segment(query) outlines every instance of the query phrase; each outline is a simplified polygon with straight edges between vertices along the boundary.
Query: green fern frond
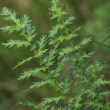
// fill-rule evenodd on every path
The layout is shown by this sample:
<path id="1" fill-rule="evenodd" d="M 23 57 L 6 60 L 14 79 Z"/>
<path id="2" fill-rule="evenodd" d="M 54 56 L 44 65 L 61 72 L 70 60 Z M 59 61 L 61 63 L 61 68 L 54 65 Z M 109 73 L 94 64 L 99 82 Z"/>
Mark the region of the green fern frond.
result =
<path id="1" fill-rule="evenodd" d="M 30 43 L 26 41 L 21 40 L 23 41 L 19 40 L 14 40 L 10 39 L 10 41 L 9 39 L 7 43 L 2 43 L 5 47 L 9 47 L 10 48 L 16 46 L 14 47 L 19 48 L 23 46 L 24 45 L 26 47 L 30 45 Z"/>
<path id="2" fill-rule="evenodd" d="M 30 51 L 36 51 L 34 50 L 38 47 L 37 46 L 36 44 L 32 44 Z"/>
<path id="3" fill-rule="evenodd" d="M 21 19 L 21 20 L 16 18 L 16 13 L 14 10 L 13 12 L 9 9 L 5 7 L 2 9 L 2 11 L 1 15 L 4 15 L 5 16 L 4 19 L 10 21 L 14 23 L 14 25 L 10 26 L 5 26 L 1 27 L 1 31 L 2 30 L 5 32 L 9 31 L 9 33 L 12 33 L 14 31 L 18 31 L 26 27 L 28 24 L 29 23 L 32 21 L 28 19 L 30 18 L 26 16 L 28 15 L 24 15 Z"/>
<path id="4" fill-rule="evenodd" d="M 100 110 L 102 109 L 103 110 L 105 109 L 103 104 L 98 102 L 97 100 L 91 101 L 90 100 L 86 103 L 88 107 L 91 107 L 92 105 L 93 109 Z"/>
<path id="5" fill-rule="evenodd" d="M 67 94 L 70 89 L 70 84 L 71 86 L 72 81 L 69 74 L 67 74 L 65 78 L 64 76 L 64 82 L 62 86 L 63 94 Z"/>
<path id="6" fill-rule="evenodd" d="M 104 96 L 108 96 L 109 93 L 110 95 L 110 91 L 104 90 L 106 91 L 101 91 L 100 90 L 99 95 Z"/>
<path id="7" fill-rule="evenodd" d="M 61 24 L 56 24 L 54 27 L 53 25 L 51 31 L 49 31 L 49 36 L 50 38 L 54 38 L 57 34 L 59 30 L 63 29 L 65 27 Z"/>
<path id="8" fill-rule="evenodd" d="M 36 57 L 37 58 L 36 54 L 35 56 L 31 57 L 33 56 L 27 57 L 29 58 L 24 59 L 20 62 L 14 67 L 11 69 L 14 69 L 23 64 L 30 61 L 34 58 Z"/>
<path id="9" fill-rule="evenodd" d="M 51 107 L 51 110 L 55 110 L 55 107 Z"/>
<path id="10" fill-rule="evenodd" d="M 76 96 L 75 94 L 75 98 L 73 102 L 75 110 L 76 109 L 77 109 L 83 106 L 81 102 L 82 100 L 82 94 L 79 92 Z"/>
<path id="11" fill-rule="evenodd" d="M 34 39 L 37 34 L 34 34 L 35 30 L 35 27 L 30 25 L 32 24 L 31 23 L 29 24 L 21 31 L 20 35 L 24 37 L 25 37 L 26 41 L 27 39 L 29 43 L 30 42 L 33 41 L 33 37 Z"/>
<path id="12" fill-rule="evenodd" d="M 95 87 L 107 84 L 110 84 L 110 81 L 108 81 L 100 78 L 94 82 L 94 86 L 97 86 Z"/>
<path id="13" fill-rule="evenodd" d="M 54 102 L 57 104 L 59 101 L 66 98 L 65 96 L 57 96 L 59 97 L 54 97 L 46 98 L 42 98 L 45 100 L 38 104 L 39 105 L 37 106 L 42 108 L 43 106 L 47 106 L 46 105 L 51 103 Z"/>
<path id="14" fill-rule="evenodd" d="M 64 23 L 64 25 L 72 24 L 73 22 L 72 21 L 76 19 L 74 16 L 70 16 L 67 18 L 66 19 Z"/>
<path id="15" fill-rule="evenodd" d="M 59 58 L 62 58 L 65 54 L 69 54 L 71 52 L 75 50 L 71 47 L 67 47 L 62 49 L 61 49 L 59 53 Z"/>
<path id="16" fill-rule="evenodd" d="M 104 75 L 101 75 L 97 72 L 102 70 L 103 68 L 100 62 L 96 60 L 94 63 L 88 65 L 88 63 L 90 59 L 95 52 L 96 50 L 93 52 L 88 53 L 84 52 L 84 53 L 79 51 L 82 47 L 82 46 L 87 44 L 91 41 L 91 37 L 83 39 L 81 42 L 75 45 L 74 42 L 74 38 L 78 36 L 79 35 L 75 33 L 81 28 L 79 26 L 78 28 L 73 30 L 69 28 L 69 25 L 76 19 L 74 16 L 66 17 L 67 13 L 65 10 L 65 6 L 59 6 L 59 0 L 50 0 L 51 6 L 49 10 L 50 10 L 52 14 L 51 19 L 56 19 L 57 21 L 56 23 L 49 32 L 49 36 L 43 35 L 40 39 L 40 40 L 34 42 L 34 38 L 36 37 L 35 31 L 35 27 L 31 25 L 29 18 L 26 14 L 20 19 L 19 20 L 16 16 L 16 12 L 9 9 L 5 7 L 2 10 L 2 11 L 1 15 L 4 16 L 4 19 L 11 22 L 13 24 L 4 26 L 1 29 L 6 32 L 10 33 L 15 31 L 19 31 L 20 32 L 19 36 L 23 38 L 23 40 L 15 40 L 11 39 L 6 43 L 2 43 L 6 47 L 14 47 L 19 48 L 25 46 L 25 47 L 29 46 L 30 50 L 28 51 L 33 51 L 31 56 L 25 59 L 24 59 L 16 65 L 13 69 L 25 63 L 30 61 L 35 58 L 39 60 L 39 64 L 40 66 L 30 70 L 24 71 L 18 79 L 19 80 L 27 79 L 32 76 L 36 78 L 36 77 L 41 79 L 42 80 L 37 82 L 37 81 L 30 85 L 27 90 L 33 89 L 36 88 L 50 84 L 58 94 L 57 93 L 57 97 L 44 98 L 42 102 L 36 105 L 35 103 L 29 102 L 28 101 L 24 103 L 20 101 L 19 100 L 17 104 L 22 104 L 20 105 L 28 106 L 33 109 L 45 110 L 49 109 L 54 110 L 81 110 L 85 108 L 83 107 L 88 107 L 88 109 L 105 110 L 103 109 L 109 110 L 110 108 L 110 101 L 106 101 L 104 97 L 110 95 L 110 91 L 109 90 L 101 91 L 101 86 L 106 84 L 110 84 L 110 81 L 104 79 Z M 79 79 L 77 80 L 78 84 L 79 82 L 82 86 L 80 90 L 71 97 L 70 98 L 69 90 L 70 90 L 72 86 L 73 78 Z M 66 73 L 65 71 L 63 75 L 63 72 L 64 68 L 67 69 L 65 65 L 67 64 L 68 62 L 71 69 Z M 50 49 L 46 49 L 48 43 L 49 44 L 54 48 Z M 65 48 L 62 47 L 62 43 L 66 40 L 66 44 Z M 88 60 L 85 66 L 85 61 L 88 59 Z M 98 46 L 99 47 L 103 42 Z"/>
<path id="17" fill-rule="evenodd" d="M 50 40 L 50 44 L 56 44 L 57 42 L 62 43 L 64 41 L 68 41 L 76 37 L 78 35 L 76 34 L 70 34 L 69 37 L 63 35 L 59 35 L 59 36 L 60 37 L 56 38 Z"/>
<path id="18" fill-rule="evenodd" d="M 104 67 L 100 65 L 103 65 L 97 60 L 96 60 L 93 65 L 93 72 L 101 71 L 103 68 Z"/>
<path id="19" fill-rule="evenodd" d="M 81 44 L 83 45 L 87 44 L 91 41 L 91 37 L 87 38 L 86 38 L 82 40 Z"/>
<path id="20" fill-rule="evenodd" d="M 63 60 L 60 62 L 59 61 L 55 70 L 51 70 L 50 72 L 50 76 L 53 78 L 56 78 L 61 75 L 61 71 L 64 69 L 66 62 L 67 61 Z"/>
<path id="21" fill-rule="evenodd" d="M 37 41 L 37 43 L 39 46 L 39 50 L 38 51 L 42 50 L 42 48 L 43 50 L 47 42 L 47 36 L 43 35 L 40 39 L 40 41 Z"/>
<path id="22" fill-rule="evenodd" d="M 21 75 L 18 79 L 18 80 L 22 80 L 26 78 L 29 78 L 30 76 L 34 76 L 41 71 L 44 71 L 45 72 L 47 68 L 48 67 L 41 67 L 39 68 L 35 67 L 37 68 L 26 71 L 23 73 L 21 73 Z"/>
<path id="23" fill-rule="evenodd" d="M 37 41 L 37 43 L 39 46 L 39 48 L 37 52 L 38 56 L 40 57 L 45 53 L 47 53 L 45 52 L 49 49 L 44 49 L 45 46 L 47 42 L 47 36 L 43 35 L 40 40 L 41 41 Z"/>
<path id="24" fill-rule="evenodd" d="M 20 101 L 17 101 L 16 105 L 20 105 L 27 106 L 33 109 L 34 110 L 34 109 L 38 109 L 38 108 L 35 103 L 27 101 L 24 103 Z"/>
<path id="25" fill-rule="evenodd" d="M 26 27 L 32 20 L 29 20 L 30 17 L 26 15 L 24 15 L 21 19 L 22 28 Z"/>
<path id="26" fill-rule="evenodd" d="M 55 48 L 49 51 L 49 55 L 47 55 L 45 59 L 44 58 L 45 64 L 47 67 L 48 67 L 54 64 L 55 61 L 52 60 L 55 58 L 57 52 L 59 51 L 57 49 L 59 45 L 58 43 L 53 47 Z"/>
<path id="27" fill-rule="evenodd" d="M 85 58 L 91 58 L 89 57 L 95 53 L 93 52 L 88 53 L 84 52 L 83 54 L 78 57 L 78 61 L 80 62 L 85 60 Z"/>
<path id="28" fill-rule="evenodd" d="M 59 58 L 61 58 L 66 54 L 68 54 L 75 51 L 80 49 L 82 47 L 80 46 L 88 43 L 91 41 L 89 37 L 87 40 L 87 38 L 83 40 L 82 41 L 82 42 L 77 45 L 73 47 L 67 47 L 60 50 L 59 54 Z"/>
<path id="29" fill-rule="evenodd" d="M 67 13 L 64 8 L 64 6 L 60 7 L 58 5 L 58 1 L 60 0 L 53 0 L 49 3 L 51 3 L 51 7 L 49 9 L 52 13 L 51 19 L 53 19 L 57 18 L 57 21 L 60 21 L 62 17 L 63 16 L 67 14 Z"/>
<path id="30" fill-rule="evenodd" d="M 92 89 L 88 88 L 90 89 L 82 89 L 82 94 L 88 94 L 88 97 L 91 97 L 92 95 L 93 98 L 97 96 L 97 94 L 93 88 Z"/>
<path id="31" fill-rule="evenodd" d="M 41 86 L 43 86 L 52 81 L 50 80 L 45 80 L 45 81 L 33 82 L 35 84 L 33 84 L 26 90 L 34 89 L 32 88 L 37 88 Z"/>

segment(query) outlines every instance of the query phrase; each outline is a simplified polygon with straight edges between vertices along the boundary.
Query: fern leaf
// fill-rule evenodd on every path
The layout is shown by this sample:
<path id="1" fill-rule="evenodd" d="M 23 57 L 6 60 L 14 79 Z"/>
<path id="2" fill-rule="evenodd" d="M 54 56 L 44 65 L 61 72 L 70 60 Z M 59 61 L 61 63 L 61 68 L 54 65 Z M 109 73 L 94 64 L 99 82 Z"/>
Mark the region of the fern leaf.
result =
<path id="1" fill-rule="evenodd" d="M 72 24 L 72 21 L 76 19 L 74 16 L 71 16 L 67 18 L 66 19 L 64 23 L 65 25 Z"/>
<path id="2" fill-rule="evenodd" d="M 17 101 L 16 105 L 19 105 L 28 106 L 34 110 L 34 109 L 38 109 L 38 108 L 35 103 L 27 101 L 24 103 L 20 101 Z"/>
<path id="3" fill-rule="evenodd" d="M 82 89 L 82 93 L 84 94 L 88 94 L 88 97 L 91 97 L 92 95 L 93 98 L 97 96 L 97 95 L 94 90 L 95 89 L 89 90 L 91 89 Z"/>
<path id="4" fill-rule="evenodd" d="M 93 72 L 96 72 L 102 70 L 103 68 L 101 65 L 101 64 L 97 59 L 92 66 L 93 66 Z"/>
<path id="5" fill-rule="evenodd" d="M 4 19 L 8 21 L 10 21 L 14 23 L 14 25 L 10 26 L 3 26 L 1 29 L 6 32 L 9 31 L 9 33 L 12 33 L 14 31 L 18 31 L 24 28 L 28 25 L 29 21 L 30 22 L 32 21 L 28 19 L 30 18 L 26 16 L 28 15 L 24 15 L 21 20 L 16 18 L 16 12 L 15 11 L 11 11 L 11 10 L 5 7 L 3 8 L 2 9 L 2 13 L 0 14 L 5 16 L 5 18 Z"/>
<path id="6" fill-rule="evenodd" d="M 77 109 L 81 107 L 82 105 L 81 100 L 82 102 L 82 94 L 80 92 L 76 95 L 75 96 L 75 101 L 74 99 L 75 103 L 74 101 L 74 107 Z"/>
<path id="7" fill-rule="evenodd" d="M 25 59 L 22 60 L 24 61 L 19 62 L 15 67 L 11 68 L 14 69 L 23 64 L 30 61 L 34 58 L 37 57 L 36 55 L 32 57 L 31 56 Z"/>
<path id="8" fill-rule="evenodd" d="M 50 38 L 54 38 L 56 34 L 57 34 L 59 30 L 64 28 L 65 27 L 61 24 L 56 24 L 56 25 L 52 27 L 51 31 L 49 31 L 49 36 Z"/>
<path id="9" fill-rule="evenodd" d="M 42 67 L 38 68 L 32 69 L 28 71 L 26 71 L 23 73 L 21 73 L 21 75 L 18 79 L 18 80 L 22 80 L 26 78 L 28 78 L 33 75 L 34 76 L 41 71 L 44 71 L 45 72 L 47 68 L 48 67 Z"/>
<path id="10" fill-rule="evenodd" d="M 90 107 L 92 106 L 94 109 L 101 110 L 102 109 L 103 110 L 104 108 L 103 104 L 98 102 L 97 100 L 92 101 L 88 100 L 90 101 L 86 102 L 87 106 Z"/>
<path id="11" fill-rule="evenodd" d="M 87 44 L 91 41 L 91 37 L 83 39 L 81 43 L 82 45 Z"/>
<path id="12" fill-rule="evenodd" d="M 63 49 L 61 49 L 61 51 L 59 53 L 59 58 L 62 58 L 65 54 L 69 54 L 71 52 L 75 52 L 73 51 L 78 50 L 82 47 L 80 46 L 88 43 L 92 40 L 89 38 L 87 40 L 87 38 L 83 40 L 82 41 L 82 42 L 77 45 L 73 48 L 74 47 L 67 47 Z"/>
<path id="13" fill-rule="evenodd" d="M 45 50 L 38 50 L 37 56 L 41 57 L 45 54 L 48 49 L 43 49 Z"/>
<path id="14" fill-rule="evenodd" d="M 55 107 L 51 107 L 51 110 L 55 110 Z"/>
<path id="15" fill-rule="evenodd" d="M 49 49 L 44 49 L 45 46 L 47 42 L 47 36 L 43 35 L 40 40 L 41 41 L 37 41 L 37 43 L 39 46 L 39 48 L 37 52 L 38 56 L 42 57 L 41 56 Z"/>
<path id="16" fill-rule="evenodd" d="M 43 35 L 40 39 L 40 41 L 37 41 L 37 43 L 39 46 L 39 50 L 38 51 L 42 50 L 45 46 L 47 42 L 47 36 Z"/>
<path id="17" fill-rule="evenodd" d="M 30 51 L 34 51 L 37 47 L 36 44 L 32 44 L 32 46 L 30 50 Z"/>
<path id="18" fill-rule="evenodd" d="M 55 1 L 52 0 L 51 3 L 51 5 L 52 3 L 51 8 L 48 9 L 52 12 L 52 16 L 51 19 L 53 19 L 57 18 L 57 21 L 60 21 L 62 17 L 63 16 L 67 14 L 67 12 L 62 8 L 64 7 L 59 8 L 61 7 L 58 7 L 58 0 L 53 0 Z"/>
<path id="19" fill-rule="evenodd" d="M 94 86 L 98 86 L 98 87 L 102 85 L 109 84 L 110 84 L 110 81 L 104 80 L 103 80 L 100 78 L 94 82 Z"/>
<path id="20" fill-rule="evenodd" d="M 55 102 L 56 104 L 61 100 L 67 98 L 64 96 L 57 96 L 59 97 L 46 98 L 42 98 L 45 100 L 43 101 L 37 105 L 39 106 L 37 107 L 42 107 L 52 102 Z"/>
<path id="21" fill-rule="evenodd" d="M 104 90 L 106 91 L 101 91 L 100 90 L 99 95 L 104 96 L 108 96 L 109 93 L 110 95 L 110 91 Z"/>
<path id="22" fill-rule="evenodd" d="M 24 45 L 26 47 L 30 45 L 30 43 L 26 41 L 16 40 L 11 40 L 13 39 L 7 41 L 9 42 L 6 43 L 2 43 L 5 47 L 9 47 L 10 48 L 14 46 L 17 48 L 19 48 L 23 46 Z"/>
<path id="23" fill-rule="evenodd" d="M 34 34 L 35 30 L 35 27 L 30 25 L 32 24 L 30 23 L 31 24 L 27 24 L 27 25 L 22 31 L 20 34 L 21 36 L 25 37 L 26 41 L 27 39 L 28 41 L 29 42 L 33 41 L 33 38 L 38 34 Z"/>
<path id="24" fill-rule="evenodd" d="M 2 9 L 2 13 L 0 15 L 6 16 L 3 18 L 8 21 L 15 22 L 18 24 L 21 22 L 17 19 L 16 18 L 16 12 L 11 10 L 6 7 L 3 7 Z"/>
<path id="25" fill-rule="evenodd" d="M 62 88 L 63 94 L 69 93 L 68 92 L 70 89 L 69 85 L 70 86 L 72 82 L 69 74 L 67 74 L 65 78 L 64 76 L 64 81 L 62 82 L 64 82 L 62 86 Z"/>
<path id="26" fill-rule="evenodd" d="M 59 76 L 60 76 L 62 70 L 63 70 L 66 63 L 66 61 L 62 60 L 62 61 L 58 63 L 58 65 L 54 71 L 53 69 L 50 73 L 52 78 L 53 77 L 55 78 Z"/>
<path id="27" fill-rule="evenodd" d="M 61 58 L 66 54 L 68 54 L 74 50 L 72 47 L 68 47 L 61 49 L 61 51 L 59 53 L 59 58 Z"/>
<path id="28" fill-rule="evenodd" d="M 77 36 L 77 34 L 70 34 L 68 38 L 68 36 L 61 35 L 57 38 L 51 39 L 49 44 L 56 44 L 57 42 L 62 43 L 64 41 L 68 41 Z"/>
<path id="29" fill-rule="evenodd" d="M 31 85 L 27 90 L 34 89 L 32 88 L 37 88 L 41 86 L 43 86 L 50 82 L 50 80 L 45 80 L 45 81 L 33 82 L 35 83 Z"/>
<path id="30" fill-rule="evenodd" d="M 4 31 L 5 32 L 13 33 L 11 32 L 15 31 L 19 31 L 20 29 L 20 27 L 18 25 L 8 26 L 7 25 L 0 28 L 0 29 Z"/>
<path id="31" fill-rule="evenodd" d="M 54 48 L 54 49 L 49 51 L 49 55 L 45 57 L 47 58 L 44 59 L 45 63 L 45 65 L 48 67 L 54 64 L 55 61 L 51 61 L 55 58 L 56 55 L 55 55 L 57 52 L 57 50 L 58 52 L 57 47 L 60 45 L 57 43 Z"/>
<path id="32" fill-rule="evenodd" d="M 32 20 L 29 20 L 30 17 L 26 15 L 24 15 L 21 19 L 21 27 L 23 28 L 27 26 L 31 21 Z"/>
<path id="33" fill-rule="evenodd" d="M 89 57 L 95 53 L 93 52 L 91 52 L 86 54 L 86 53 L 85 51 L 82 55 L 78 56 L 78 61 L 81 62 L 85 61 L 85 58 L 91 58 Z"/>
<path id="34" fill-rule="evenodd" d="M 56 82 L 57 84 L 56 88 L 55 86 L 56 91 L 57 91 L 61 90 L 59 89 L 62 88 L 63 82 Z"/>

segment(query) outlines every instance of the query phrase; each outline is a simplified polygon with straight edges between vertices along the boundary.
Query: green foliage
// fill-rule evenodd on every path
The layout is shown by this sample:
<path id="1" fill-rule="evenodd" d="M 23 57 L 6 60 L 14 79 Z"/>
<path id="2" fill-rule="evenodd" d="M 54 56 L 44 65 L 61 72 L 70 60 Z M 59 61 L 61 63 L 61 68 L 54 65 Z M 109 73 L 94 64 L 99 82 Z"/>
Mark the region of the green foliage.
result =
<path id="1" fill-rule="evenodd" d="M 104 3 L 99 5 L 99 4 L 98 2 L 99 7 L 98 5 L 91 14 L 91 19 L 87 20 L 83 27 L 85 28 L 83 28 L 81 33 L 85 36 L 92 36 L 92 42 L 93 40 L 92 44 L 91 42 L 92 48 L 89 49 L 93 49 L 96 48 L 97 44 L 99 45 L 102 41 L 103 38 L 103 40 L 106 39 L 107 36 L 110 36 L 110 15 L 109 17 L 110 9 L 110 2 L 108 1 L 109 2 L 105 1 L 101 1 L 104 2 L 106 3 Z M 109 38 L 107 41 L 102 44 L 101 48 L 98 49 L 98 53 L 100 53 L 100 55 L 99 60 L 101 61 L 106 60 L 108 63 L 109 61 L 110 54 L 107 53 L 109 53 L 110 45 L 109 47 L 110 42 Z M 108 69 L 103 70 L 104 75 L 105 74 L 108 74 L 107 70 L 108 72 L 109 70 L 109 66 L 108 64 Z M 105 56 L 107 56 L 106 58 L 105 60 Z"/>
<path id="2" fill-rule="evenodd" d="M 12 33 L 14 31 L 18 31 L 22 29 L 27 26 L 29 22 L 30 22 L 32 21 L 28 19 L 30 18 L 26 15 L 24 15 L 21 19 L 17 19 L 16 17 L 16 13 L 14 10 L 13 12 L 9 9 L 5 7 L 2 9 L 2 11 L 1 15 L 5 16 L 4 19 L 13 23 L 15 23 L 11 26 L 5 26 L 0 29 L 4 30 L 5 32 L 9 31 L 9 33 Z"/>
<path id="3" fill-rule="evenodd" d="M 83 107 L 87 107 L 90 109 L 102 110 L 104 109 L 109 110 L 110 108 L 110 101 L 106 100 L 103 96 L 109 96 L 110 92 L 109 90 L 103 91 L 101 91 L 101 86 L 106 84 L 110 84 L 110 81 L 105 80 L 103 75 L 102 75 L 97 72 L 103 69 L 100 62 L 96 60 L 94 63 L 89 65 L 90 66 L 85 66 L 86 60 L 88 60 L 94 53 L 95 52 L 85 53 L 87 52 L 82 52 L 80 51 L 83 45 L 84 45 L 88 44 L 91 40 L 91 38 L 86 38 L 81 41 L 77 44 L 74 44 L 75 40 L 73 39 L 78 36 L 76 32 L 81 28 L 79 27 L 73 31 L 69 27 L 70 24 L 75 20 L 75 16 L 66 17 L 67 13 L 65 10 L 65 6 L 60 7 L 58 4 L 58 0 L 51 0 L 51 6 L 49 10 L 50 10 L 52 14 L 51 19 L 56 19 L 57 22 L 55 26 L 53 26 L 48 36 L 44 35 L 41 37 L 39 41 L 33 41 L 36 36 L 35 31 L 35 27 L 31 26 L 31 24 L 29 19 L 30 18 L 25 15 L 20 19 L 17 18 L 15 12 L 10 10 L 7 7 L 3 8 L 1 15 L 6 17 L 4 19 L 13 23 L 13 24 L 5 26 L 1 28 L 4 32 L 8 32 L 10 33 L 15 31 L 19 31 L 20 33 L 19 35 L 23 37 L 23 40 L 15 40 L 11 39 L 6 43 L 2 43 L 6 47 L 14 47 L 19 48 L 23 46 L 24 45 L 25 47 L 29 46 L 31 51 L 33 52 L 31 56 L 25 59 L 24 59 L 20 62 L 14 67 L 12 68 L 14 69 L 23 64 L 30 61 L 35 58 L 39 59 L 40 63 L 39 62 L 39 67 L 25 71 L 24 71 L 18 79 L 18 80 L 22 80 L 26 78 L 33 77 L 37 78 L 37 74 L 40 74 L 42 71 L 47 77 L 43 79 L 41 80 L 43 81 L 37 81 L 31 84 L 27 89 L 28 90 L 38 88 L 47 84 L 48 84 L 52 85 L 56 92 L 58 93 L 57 96 L 50 97 L 46 98 L 43 98 L 43 100 L 41 103 L 37 104 L 30 102 L 24 102 L 18 101 L 17 105 L 18 104 L 20 105 L 28 106 L 34 110 L 34 109 L 43 110 L 51 109 L 52 110 L 81 110 L 85 108 Z M 70 95 L 69 92 L 71 90 L 73 82 L 73 79 L 78 79 L 79 81 L 78 83 L 82 84 L 82 88 L 80 88 L 78 92 L 74 94 L 74 93 Z M 65 65 L 70 62 L 72 71 L 68 73 L 64 74 L 63 75 L 63 70 L 66 69 Z M 61 46 L 64 41 L 67 42 L 66 47 L 61 47 Z M 46 49 L 46 48 L 47 43 L 48 44 L 53 48 L 51 49 Z"/>

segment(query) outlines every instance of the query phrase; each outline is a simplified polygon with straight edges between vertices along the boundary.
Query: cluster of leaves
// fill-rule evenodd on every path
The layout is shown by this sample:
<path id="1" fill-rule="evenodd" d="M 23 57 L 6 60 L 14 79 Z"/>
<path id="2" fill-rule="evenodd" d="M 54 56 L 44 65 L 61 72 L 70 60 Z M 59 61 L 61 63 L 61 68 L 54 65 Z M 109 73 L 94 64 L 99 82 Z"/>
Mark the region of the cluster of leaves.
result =
<path id="1" fill-rule="evenodd" d="M 38 104 L 37 104 L 30 102 L 24 102 L 18 101 L 17 105 L 18 104 L 22 104 L 20 105 L 28 106 L 33 109 L 45 110 L 49 109 L 54 110 L 77 110 L 82 109 L 86 106 L 90 109 L 95 109 L 99 110 L 101 109 L 105 109 L 109 110 L 110 109 L 109 104 L 110 106 L 110 102 L 104 99 L 104 96 L 107 96 L 110 92 L 110 91 L 101 91 L 101 86 L 106 84 L 110 84 L 110 81 L 104 80 L 104 76 L 98 74 L 98 71 L 102 70 L 101 62 L 97 61 L 96 61 L 92 64 L 88 66 L 84 66 L 86 60 L 91 57 L 94 53 L 95 52 L 86 53 L 85 51 L 84 53 L 80 51 L 82 46 L 88 44 L 91 40 L 91 38 L 86 38 L 84 39 L 79 43 L 75 45 L 74 42 L 74 38 L 78 36 L 76 32 L 81 28 L 79 27 L 73 31 L 69 27 L 70 24 L 75 20 L 75 16 L 66 17 L 67 13 L 65 10 L 65 6 L 59 6 L 58 4 L 59 0 L 51 0 L 51 6 L 49 10 L 50 10 L 52 14 L 51 19 L 56 19 L 56 25 L 52 27 L 51 31 L 49 31 L 49 35 L 48 36 L 44 35 L 41 37 L 39 41 L 34 42 L 34 39 L 36 35 L 34 32 L 35 32 L 35 27 L 31 26 L 31 24 L 28 16 L 24 15 L 21 19 L 16 18 L 16 13 L 5 7 L 3 9 L 1 15 L 3 15 L 5 20 L 12 22 L 13 23 L 9 26 L 5 26 L 1 28 L 3 31 L 8 32 L 10 33 L 15 31 L 19 31 L 21 36 L 25 39 L 21 40 L 17 40 L 11 39 L 6 43 L 3 43 L 4 46 L 9 47 L 14 47 L 19 48 L 23 46 L 23 44 L 26 48 L 28 46 L 30 47 L 30 51 L 33 51 L 33 55 L 25 59 L 24 59 L 16 65 L 13 69 L 14 69 L 23 64 L 30 61 L 35 58 L 38 58 L 40 61 L 40 66 L 35 68 L 36 69 L 31 69 L 27 71 L 24 71 L 18 79 L 18 80 L 22 80 L 26 78 L 28 79 L 30 77 L 35 76 L 41 72 L 41 71 L 45 73 L 47 76 L 47 78 L 41 81 L 34 82 L 27 90 L 33 89 L 47 84 L 51 84 L 59 94 L 60 95 L 52 97 L 46 98 L 44 98 L 42 102 Z M 69 97 L 69 90 L 70 90 L 72 86 L 73 78 L 79 79 L 79 83 L 83 84 L 82 85 L 82 86 L 76 94 L 72 94 L 72 97 Z M 71 62 L 71 66 L 70 66 L 73 70 L 73 72 L 68 73 L 65 75 L 61 75 L 63 74 L 62 72 L 68 62 Z M 46 44 L 52 45 L 54 49 L 46 49 Z M 63 42 L 67 42 L 68 43 L 66 47 L 65 48 L 60 46 Z M 65 100 L 65 104 L 60 103 Z M 63 80 L 59 80 L 59 78 L 61 79 Z M 54 59 L 57 58 L 57 60 Z"/>

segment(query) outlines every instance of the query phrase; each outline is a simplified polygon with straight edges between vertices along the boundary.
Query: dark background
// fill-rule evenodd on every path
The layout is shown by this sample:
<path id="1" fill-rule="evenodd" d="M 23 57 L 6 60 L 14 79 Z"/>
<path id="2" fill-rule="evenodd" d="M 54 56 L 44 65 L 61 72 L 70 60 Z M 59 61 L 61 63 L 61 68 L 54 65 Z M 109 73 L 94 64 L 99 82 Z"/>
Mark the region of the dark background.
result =
<path id="1" fill-rule="evenodd" d="M 32 82 L 32 81 L 36 81 L 38 79 L 33 78 L 22 80 L 21 81 L 17 80 L 21 72 L 22 73 L 27 68 L 36 67 L 38 64 L 37 60 L 24 64 L 16 69 L 12 70 L 12 66 L 13 67 L 20 61 L 30 56 L 29 49 L 29 48 L 26 49 L 22 48 L 18 49 L 10 48 L 4 48 L 2 44 L 2 43 L 7 42 L 8 39 L 13 38 L 19 38 L 19 36 L 17 32 L 10 34 L 5 33 L 0 30 L 0 110 L 29 110 L 29 108 L 27 108 L 20 106 L 15 107 L 16 100 L 20 100 L 24 101 L 28 100 L 33 102 L 38 103 L 43 100 L 41 99 L 44 97 L 52 96 L 55 94 L 54 89 L 50 86 L 48 85 L 32 91 L 24 92 L 25 88 L 29 86 Z M 78 42 L 82 39 L 86 37 L 90 37 L 91 36 L 93 40 L 90 44 L 84 47 L 83 51 L 85 51 L 89 52 L 94 51 L 97 46 L 107 37 L 110 36 L 110 1 L 108 0 L 60 0 L 61 4 L 65 4 L 66 5 L 66 9 L 69 13 L 69 15 L 73 15 L 77 18 L 74 22 L 70 27 L 74 29 L 80 26 L 82 27 L 78 34 L 80 34 L 79 35 L 76 40 Z M 32 25 L 36 26 L 36 30 L 37 34 L 36 40 L 40 38 L 42 34 L 46 34 L 50 30 L 52 25 L 54 25 L 54 22 L 50 20 L 49 12 L 48 9 L 50 5 L 49 0 L 1 0 L 0 3 L 0 14 L 2 10 L 2 7 L 6 7 L 14 10 L 17 12 L 17 16 L 20 17 L 26 14 L 29 16 L 32 21 Z M 109 77 L 110 69 L 110 39 L 109 37 L 98 50 L 98 52 L 92 57 L 91 62 L 92 62 L 96 59 L 97 59 L 102 62 L 105 61 L 104 65 L 103 63 L 104 68 L 102 72 L 100 73 L 105 75 L 107 79 L 110 79 Z M 6 21 L 3 20 L 2 16 L 0 16 L 0 26 L 1 28 L 4 24 L 5 26 Z M 43 78 L 39 76 L 37 76 L 41 79 Z M 105 87 L 108 89 L 109 85 Z M 75 87 L 76 91 L 78 87 Z M 73 87 L 73 92 L 75 92 Z"/>

